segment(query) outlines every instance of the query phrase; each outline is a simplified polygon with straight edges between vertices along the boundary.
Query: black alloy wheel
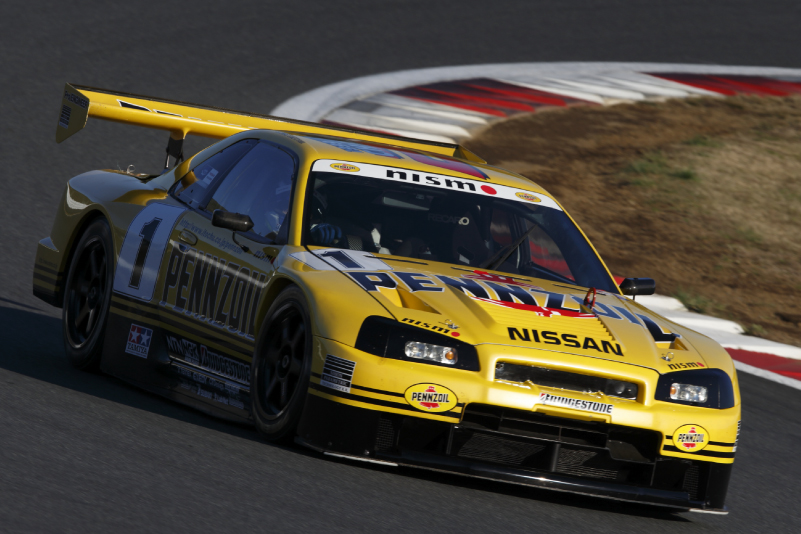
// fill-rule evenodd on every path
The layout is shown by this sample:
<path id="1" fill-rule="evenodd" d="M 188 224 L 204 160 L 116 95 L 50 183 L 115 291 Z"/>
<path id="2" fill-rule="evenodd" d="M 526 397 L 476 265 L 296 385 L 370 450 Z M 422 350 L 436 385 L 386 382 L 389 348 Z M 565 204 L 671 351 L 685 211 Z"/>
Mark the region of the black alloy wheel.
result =
<path id="1" fill-rule="evenodd" d="M 257 429 L 267 439 L 273 441 L 289 440 L 293 437 L 302 412 L 309 383 L 311 362 L 311 333 L 308 310 L 302 291 L 296 286 L 290 286 L 283 291 L 272 304 L 260 331 L 252 366 L 251 383 L 252 412 Z"/>
<path id="2" fill-rule="evenodd" d="M 86 369 L 96 369 L 99 365 L 112 287 L 112 248 L 110 228 L 104 219 L 98 219 L 89 225 L 76 246 L 68 273 L 65 285 L 62 319 L 65 350 L 71 363 L 77 368 Z"/>

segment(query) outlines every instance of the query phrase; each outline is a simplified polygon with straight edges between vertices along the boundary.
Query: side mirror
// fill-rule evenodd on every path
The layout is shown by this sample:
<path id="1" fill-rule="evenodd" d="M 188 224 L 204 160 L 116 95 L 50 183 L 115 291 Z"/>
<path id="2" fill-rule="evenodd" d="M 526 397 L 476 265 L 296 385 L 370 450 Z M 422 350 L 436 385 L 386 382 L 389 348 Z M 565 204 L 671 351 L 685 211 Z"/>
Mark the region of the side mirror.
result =
<path id="1" fill-rule="evenodd" d="M 633 296 L 640 295 L 651 295 L 655 293 L 655 280 L 648 278 L 625 278 L 619 285 L 621 292 L 625 295 L 629 295 Z"/>
<path id="2" fill-rule="evenodd" d="M 237 232 L 247 232 L 255 225 L 249 216 L 237 213 L 228 212 L 218 209 L 213 212 L 212 217 L 212 225 L 216 227 L 227 229 Z"/>

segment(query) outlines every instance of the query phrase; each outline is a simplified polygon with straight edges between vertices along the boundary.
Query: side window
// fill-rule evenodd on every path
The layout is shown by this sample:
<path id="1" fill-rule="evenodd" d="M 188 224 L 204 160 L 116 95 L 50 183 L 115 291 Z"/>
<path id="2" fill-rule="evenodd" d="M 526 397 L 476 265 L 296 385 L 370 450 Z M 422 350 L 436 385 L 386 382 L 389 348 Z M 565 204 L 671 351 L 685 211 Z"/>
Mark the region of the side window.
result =
<path id="1" fill-rule="evenodd" d="M 528 242 L 531 262 L 563 277 L 571 280 L 575 279 L 560 249 L 553 239 L 538 225 L 538 227 L 530 232 Z M 531 223 L 526 226 L 531 228 Z"/>
<path id="2" fill-rule="evenodd" d="M 223 179 L 206 208 L 210 212 L 218 209 L 248 215 L 254 222 L 253 232 L 264 237 L 275 238 L 286 218 L 290 205 L 290 196 L 295 165 L 291 156 L 283 150 L 264 142 L 260 142 L 240 160 Z"/>
<path id="3" fill-rule="evenodd" d="M 229 146 L 196 166 L 181 179 L 173 192 L 178 198 L 193 207 L 197 207 L 202 204 L 214 184 L 224 177 L 227 172 L 250 150 L 259 143 L 256 139 L 247 139 Z"/>

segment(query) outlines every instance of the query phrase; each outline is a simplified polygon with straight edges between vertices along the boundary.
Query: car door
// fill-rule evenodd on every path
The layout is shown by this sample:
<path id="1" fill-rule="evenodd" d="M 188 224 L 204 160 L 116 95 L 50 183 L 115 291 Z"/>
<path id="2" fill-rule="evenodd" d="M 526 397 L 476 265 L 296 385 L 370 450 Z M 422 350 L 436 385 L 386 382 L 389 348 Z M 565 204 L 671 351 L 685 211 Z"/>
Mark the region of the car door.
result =
<path id="1" fill-rule="evenodd" d="M 264 141 L 249 140 L 230 160 L 215 161 L 213 157 L 197 167 L 193 183 L 175 194 L 180 198 L 183 190 L 189 207 L 172 232 L 159 287 L 159 312 L 164 329 L 165 341 L 177 379 L 176 390 L 224 411 L 247 409 L 250 366 L 255 343 L 258 308 L 274 269 L 272 262 L 279 253 L 288 230 L 288 212 L 296 168 L 296 158 L 285 149 Z M 211 221 L 215 209 L 247 215 L 255 222 L 250 232 L 236 232 L 212 226 Z M 190 191 L 192 186 L 205 180 L 207 185 L 202 190 Z"/>

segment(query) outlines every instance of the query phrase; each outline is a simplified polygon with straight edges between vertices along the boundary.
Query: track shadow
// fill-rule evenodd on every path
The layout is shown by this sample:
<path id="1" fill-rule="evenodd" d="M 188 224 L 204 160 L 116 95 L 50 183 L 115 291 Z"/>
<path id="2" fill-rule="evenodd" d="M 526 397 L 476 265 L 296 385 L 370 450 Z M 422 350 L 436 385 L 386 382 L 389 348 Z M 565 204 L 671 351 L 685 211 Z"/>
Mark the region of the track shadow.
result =
<path id="1" fill-rule="evenodd" d="M 0 306 L 0 368 L 38 380 L 121 404 L 247 439 L 259 441 L 259 437 L 251 428 L 211 417 L 173 401 L 141 390 L 111 376 L 77 370 L 70 365 L 64 353 L 60 319 L 25 310 Z"/>

